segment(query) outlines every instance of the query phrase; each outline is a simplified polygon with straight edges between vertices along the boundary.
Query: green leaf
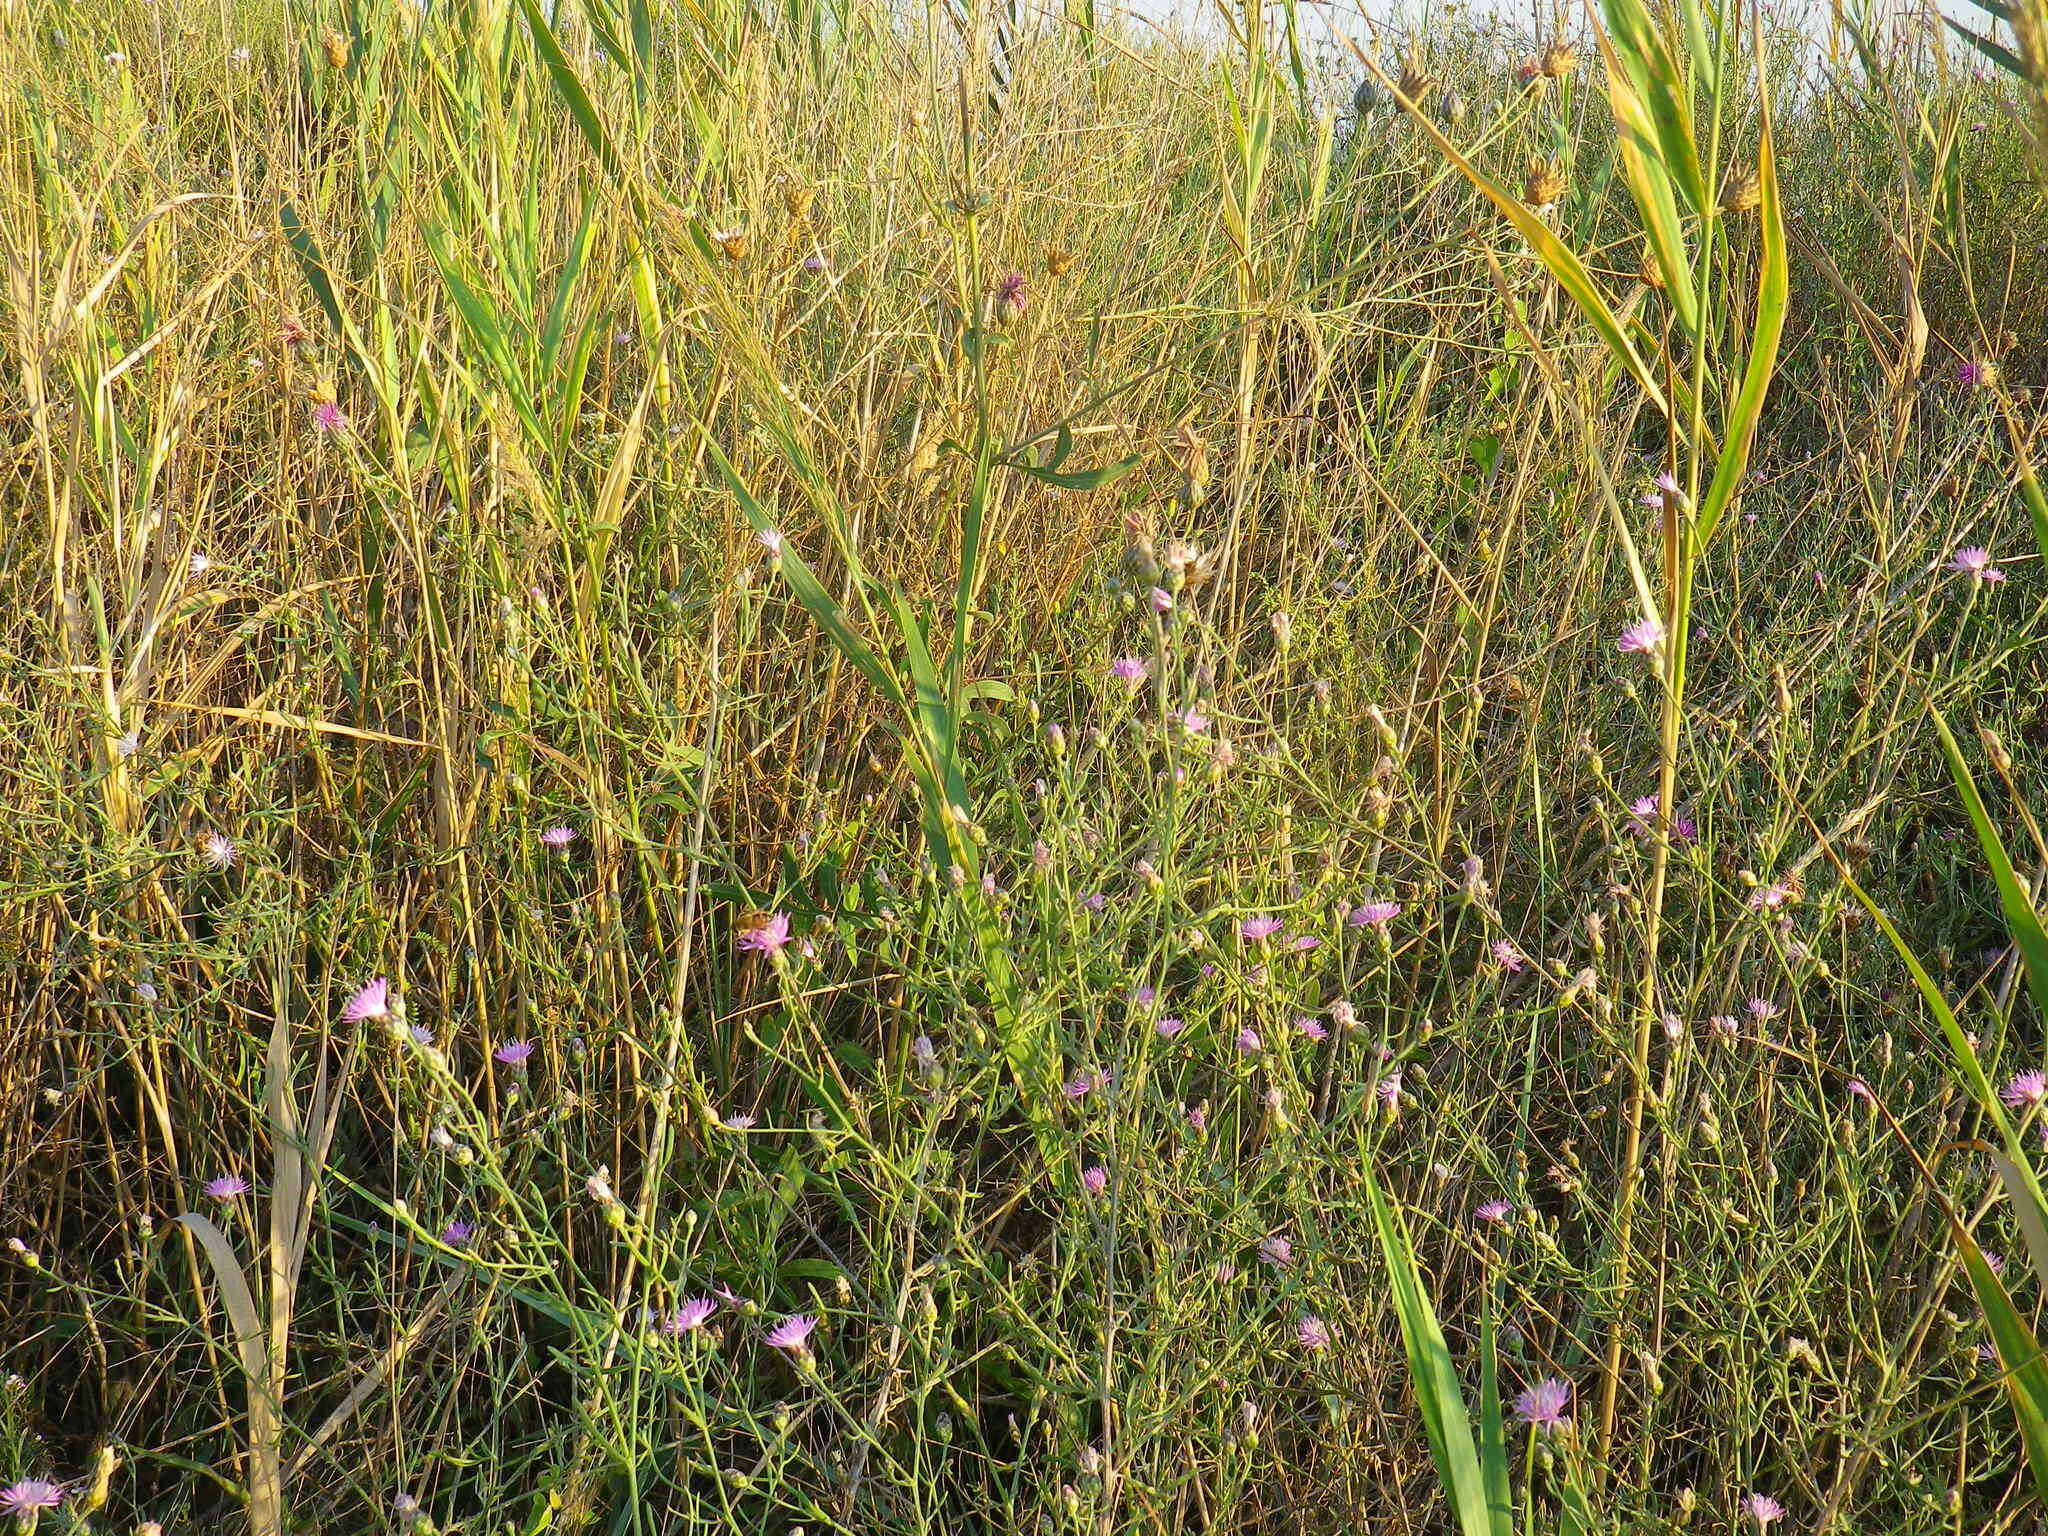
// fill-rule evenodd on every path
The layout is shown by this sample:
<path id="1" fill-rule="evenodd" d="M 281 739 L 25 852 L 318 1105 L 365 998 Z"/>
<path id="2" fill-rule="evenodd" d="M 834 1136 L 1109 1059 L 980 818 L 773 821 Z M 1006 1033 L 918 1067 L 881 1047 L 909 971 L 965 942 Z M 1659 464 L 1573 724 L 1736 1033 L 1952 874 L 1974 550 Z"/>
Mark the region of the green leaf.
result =
<path id="1" fill-rule="evenodd" d="M 1063 472 L 1039 467 L 1023 461 L 1012 461 L 1009 466 L 1033 478 L 1062 489 L 1081 491 L 1092 491 L 1112 483 L 1135 469 L 1143 460 L 1135 455 L 1098 469 L 1086 471 Z"/>
<path id="2" fill-rule="evenodd" d="M 1364 1168 L 1366 1189 L 1387 1269 L 1418 1406 L 1445 1493 L 1462 1536 L 1512 1536 L 1511 1519 L 1491 1506 L 1488 1475 L 1482 1470 L 1455 1366 L 1422 1280 L 1405 1227 L 1388 1202 L 1369 1163 Z"/>
<path id="3" fill-rule="evenodd" d="M 2004 1384 L 2021 1437 L 2037 1498 L 2048 1499 L 2048 1369 L 2034 1336 L 1968 1230 L 1951 1217 L 1964 1269 L 1984 1313 L 2005 1374 Z"/>
<path id="4" fill-rule="evenodd" d="M 309 285 L 313 290 L 337 338 L 345 336 L 348 330 L 317 241 L 303 223 L 290 203 L 282 203 L 280 207 L 280 222 L 286 238 Z"/>
<path id="5" fill-rule="evenodd" d="M 1977 789 L 1951 729 L 1938 711 L 1929 709 L 1951 771 L 1996 884 L 2007 929 L 2021 953 L 2030 995 L 2043 1019 L 2048 1019 L 2048 934 L 2028 892 L 2018 876 Z"/>
<path id="6" fill-rule="evenodd" d="M 1724 425 L 1722 450 L 1698 516 L 1699 542 L 1706 545 L 1724 513 L 1733 502 L 1745 477 L 1766 394 L 1775 370 L 1788 306 L 1789 280 L 1782 200 L 1775 165 L 1772 124 L 1759 36 L 1757 63 L 1760 117 L 1758 167 L 1760 199 L 1757 211 L 1761 236 L 1757 306 L 1743 382 L 1734 405 Z"/>
<path id="7" fill-rule="evenodd" d="M 619 169 L 616 151 L 575 70 L 564 54 L 551 26 L 535 0 L 518 0 L 537 49 L 556 89 L 607 173 L 616 177 Z"/>

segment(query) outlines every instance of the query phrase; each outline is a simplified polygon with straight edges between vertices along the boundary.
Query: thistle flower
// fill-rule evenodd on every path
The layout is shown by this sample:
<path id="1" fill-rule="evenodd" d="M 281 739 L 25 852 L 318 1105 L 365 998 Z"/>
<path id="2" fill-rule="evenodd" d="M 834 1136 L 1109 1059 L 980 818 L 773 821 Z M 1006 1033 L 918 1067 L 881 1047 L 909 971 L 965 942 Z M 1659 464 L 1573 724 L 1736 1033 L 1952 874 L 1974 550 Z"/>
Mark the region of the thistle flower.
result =
<path id="1" fill-rule="evenodd" d="M 735 942 L 740 950 L 775 956 L 792 941 L 790 914 L 779 912 L 759 919 L 742 930 Z"/>
<path id="2" fill-rule="evenodd" d="M 1322 1042 L 1328 1038 L 1328 1029 L 1312 1016 L 1302 1015 L 1293 1020 L 1294 1026 L 1298 1033 L 1313 1042 Z"/>
<path id="3" fill-rule="evenodd" d="M 1752 1492 L 1744 1501 L 1745 1512 L 1756 1524 L 1759 1531 L 1763 1531 L 1773 1522 L 1783 1517 L 1785 1512 L 1781 1503 L 1770 1495 Z"/>
<path id="4" fill-rule="evenodd" d="M 700 1330 L 716 1312 L 719 1304 L 713 1299 L 700 1297 L 687 1300 L 663 1323 L 663 1331 L 672 1336 L 679 1336 Z"/>
<path id="5" fill-rule="evenodd" d="M 500 1045 L 493 1053 L 494 1059 L 501 1064 L 523 1071 L 535 1048 L 534 1042 L 527 1040 L 513 1040 Z"/>
<path id="6" fill-rule="evenodd" d="M 1327 1349 L 1331 1342 L 1331 1333 L 1327 1324 L 1318 1316 L 1310 1314 L 1301 1319 L 1296 1331 L 1296 1336 L 1303 1349 L 1312 1352 L 1319 1352 Z"/>
<path id="7" fill-rule="evenodd" d="M 1965 388 L 1988 388 L 1996 382 L 2000 374 L 1996 363 L 1966 359 L 1958 362 L 1955 372 L 1958 384 Z"/>
<path id="8" fill-rule="evenodd" d="M 1240 1053 L 1248 1055 L 1257 1053 L 1262 1048 L 1262 1040 L 1255 1030 L 1248 1025 L 1240 1030 L 1235 1042 Z"/>
<path id="9" fill-rule="evenodd" d="M 1952 572 L 1985 583 L 1999 583 L 2005 580 L 2005 573 L 1991 563 L 1991 557 L 1984 547 L 1968 546 L 1957 549 L 1947 568 Z"/>
<path id="10" fill-rule="evenodd" d="M 440 1241 L 446 1246 L 454 1248 L 463 1248 L 468 1246 L 474 1238 L 476 1231 L 475 1224 L 459 1219 L 449 1222 L 440 1235 Z"/>
<path id="11" fill-rule="evenodd" d="M 1514 1400 L 1512 1408 L 1518 1419 L 1542 1433 L 1554 1433 L 1563 1427 L 1572 1392 L 1571 1384 L 1555 1376 L 1544 1378 L 1521 1392 Z"/>
<path id="12" fill-rule="evenodd" d="M 202 1187 L 202 1193 L 214 1200 L 224 1202 L 250 1192 L 251 1187 L 247 1180 L 236 1174 L 226 1174 L 207 1181 Z"/>
<path id="13" fill-rule="evenodd" d="M 720 1123 L 726 1129 L 738 1132 L 743 1132 L 753 1129 L 758 1122 L 754 1115 L 743 1113 L 734 1113 L 723 1117 Z"/>
<path id="14" fill-rule="evenodd" d="M 2018 1109 L 2039 1105 L 2048 1097 L 2048 1075 L 2040 1070 L 2030 1070 L 2013 1077 L 2001 1090 L 2001 1097 L 2007 1106 Z"/>
<path id="15" fill-rule="evenodd" d="M 1026 280 L 1020 271 L 1012 271 L 1003 275 L 996 283 L 994 294 L 994 309 L 997 320 L 1006 319 L 1023 312 L 1027 306 Z"/>
<path id="16" fill-rule="evenodd" d="M 541 832 L 538 839 L 543 848 L 552 853 L 564 852 L 576 839 L 576 833 L 566 825 L 553 825 Z"/>
<path id="17" fill-rule="evenodd" d="M 1124 683 L 1128 691 L 1135 694 L 1148 677 L 1148 664 L 1142 657 L 1126 656 L 1113 661 L 1109 669 L 1111 677 Z"/>
<path id="18" fill-rule="evenodd" d="M 345 419 L 337 404 L 331 401 L 322 401 L 315 407 L 312 418 L 314 429 L 323 435 L 336 435 L 345 427 Z"/>
<path id="19" fill-rule="evenodd" d="M 1510 1203 L 1499 1199 L 1494 1199 L 1486 1202 L 1477 1207 L 1474 1212 L 1475 1219 L 1488 1224 L 1497 1225 L 1506 1223 L 1511 1216 L 1513 1208 Z"/>
<path id="20" fill-rule="evenodd" d="M 388 978 L 376 975 L 354 993 L 344 1005 L 340 1015 L 341 1022 L 349 1024 L 386 1019 L 390 1014 Z"/>
<path id="21" fill-rule="evenodd" d="M 1206 1105 L 1198 1104 L 1185 1110 L 1185 1119 L 1190 1129 L 1199 1135 L 1205 1133 L 1207 1128 L 1207 1114 Z"/>
<path id="22" fill-rule="evenodd" d="M 1622 652 L 1632 654 L 1644 654 L 1654 656 L 1660 652 L 1665 638 L 1665 632 L 1661 621 L 1653 617 L 1646 617 L 1627 627 L 1618 638 L 1618 647 Z"/>
<path id="23" fill-rule="evenodd" d="M 1781 1014 L 1782 1010 L 1774 1001 L 1761 997 L 1753 997 L 1746 1003 L 1746 1011 L 1759 1023 L 1767 1023 Z"/>
<path id="24" fill-rule="evenodd" d="M 1279 932 L 1284 925 L 1282 919 L 1268 915 L 1261 915 L 1245 919 L 1239 923 L 1239 933 L 1241 938 L 1247 941 L 1256 942 L 1270 937 Z"/>
<path id="25" fill-rule="evenodd" d="M 1095 1086 L 1093 1075 L 1087 1071 L 1074 1076 L 1065 1086 L 1064 1091 L 1068 1098 L 1077 1100 L 1086 1096 Z"/>
<path id="26" fill-rule="evenodd" d="M 22 1479 L 0 1491 L 0 1509 L 25 1519 L 42 1511 L 58 1508 L 63 1501 L 64 1490 L 61 1484 L 37 1479 Z"/>
<path id="27" fill-rule="evenodd" d="M 1091 1165 L 1082 1172 L 1081 1180 L 1084 1188 L 1089 1195 L 1099 1197 L 1108 1190 L 1109 1176 L 1105 1168 L 1100 1165 Z"/>
<path id="28" fill-rule="evenodd" d="M 795 1315 L 785 1319 L 770 1330 L 764 1340 L 769 1346 L 803 1358 L 809 1356 L 808 1340 L 818 1325 L 818 1319 L 812 1315 Z"/>
<path id="29" fill-rule="evenodd" d="M 1161 1038 L 1170 1039 L 1179 1034 L 1185 1027 L 1184 1020 L 1175 1016 L 1163 1016 L 1154 1025 L 1155 1031 Z"/>
<path id="30" fill-rule="evenodd" d="M 202 861 L 212 869 L 223 870 L 235 863 L 239 855 L 236 843 L 224 833 L 212 830 L 201 839 L 200 854 Z"/>
<path id="31" fill-rule="evenodd" d="M 1400 903 L 1382 900 L 1369 902 L 1353 910 L 1346 919 L 1347 925 L 1355 928 L 1372 927 L 1381 927 L 1400 914 L 1403 909 Z"/>
<path id="32" fill-rule="evenodd" d="M 1169 718 L 1189 734 L 1200 734 L 1207 730 L 1211 722 L 1209 718 L 1203 715 L 1196 709 L 1190 708 L 1179 712 Z"/>
<path id="33" fill-rule="evenodd" d="M 1510 974 L 1518 973 L 1525 968 L 1525 958 L 1517 946 L 1504 938 L 1493 941 L 1490 947 L 1490 953 L 1493 960 L 1502 970 Z"/>

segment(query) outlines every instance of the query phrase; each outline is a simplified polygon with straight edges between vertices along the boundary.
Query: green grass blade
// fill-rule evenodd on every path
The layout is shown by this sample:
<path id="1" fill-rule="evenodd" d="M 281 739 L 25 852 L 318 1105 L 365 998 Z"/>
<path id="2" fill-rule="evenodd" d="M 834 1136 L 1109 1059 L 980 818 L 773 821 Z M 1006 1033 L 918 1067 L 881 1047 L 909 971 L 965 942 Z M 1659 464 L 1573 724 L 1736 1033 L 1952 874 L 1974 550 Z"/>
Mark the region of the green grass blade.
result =
<path id="1" fill-rule="evenodd" d="M 552 28 L 535 0 L 519 0 L 530 34 L 557 91 L 608 175 L 617 176 L 619 167 L 617 154 L 610 138 L 574 68 L 564 54 Z"/>
<path id="2" fill-rule="evenodd" d="M 1939 711 L 1930 710 L 1948 765 L 1996 884 L 2007 929 L 2021 953 L 2029 992 L 2041 1017 L 2048 1020 L 2048 933 L 2024 884 L 2020 881 L 1976 786 L 1953 733 Z"/>
<path id="3" fill-rule="evenodd" d="M 1497 1520 L 1489 1495 L 1489 1478 L 1481 1467 L 1459 1378 L 1420 1273 L 1405 1226 L 1389 1204 L 1373 1169 L 1363 1169 L 1365 1186 L 1388 1273 L 1418 1407 L 1446 1495 L 1463 1536 L 1508 1536 L 1510 1526 Z"/>
<path id="4" fill-rule="evenodd" d="M 2006 1374 L 2004 1383 L 2021 1438 L 2037 1498 L 2048 1499 L 2048 1366 L 2031 1331 L 1970 1233 L 1958 1222 L 1954 1224 L 1964 1269 L 1981 1307 Z"/>

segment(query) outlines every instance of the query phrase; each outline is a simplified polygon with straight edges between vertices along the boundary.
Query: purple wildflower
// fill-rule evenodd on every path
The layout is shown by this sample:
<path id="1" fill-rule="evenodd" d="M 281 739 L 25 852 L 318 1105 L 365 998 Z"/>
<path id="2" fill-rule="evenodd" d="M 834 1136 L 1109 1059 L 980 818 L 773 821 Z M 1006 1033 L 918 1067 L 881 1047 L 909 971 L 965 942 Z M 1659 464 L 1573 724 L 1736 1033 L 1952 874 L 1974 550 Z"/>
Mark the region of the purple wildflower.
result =
<path id="1" fill-rule="evenodd" d="M 778 953 L 791 941 L 790 918 L 787 913 L 777 912 L 742 930 L 736 942 L 738 949 L 772 956 Z"/>
<path id="2" fill-rule="evenodd" d="M 0 1491 L 0 1509 L 22 1517 L 59 1507 L 63 1500 L 64 1492 L 62 1485 L 39 1479 L 23 1479 Z"/>
<path id="3" fill-rule="evenodd" d="M 575 841 L 576 833 L 566 825 L 553 825 L 541 832 L 538 839 L 541 845 L 549 851 L 558 853 L 564 851 Z"/>
<path id="4" fill-rule="evenodd" d="M 1382 900 L 1366 903 L 1353 910 L 1346 919 L 1348 925 L 1355 928 L 1372 927 L 1381 927 L 1400 914 L 1402 907 L 1398 902 Z"/>
<path id="5" fill-rule="evenodd" d="M 236 1174 L 226 1174 L 208 1181 L 202 1187 L 202 1193 L 214 1200 L 224 1202 L 250 1192 L 251 1187 L 247 1180 Z"/>
<path id="6" fill-rule="evenodd" d="M 324 435 L 332 435 L 342 430 L 345 424 L 343 414 L 336 403 L 329 401 L 322 401 L 314 410 L 312 419 L 315 430 Z"/>
<path id="7" fill-rule="evenodd" d="M 1846 1087 L 1851 1096 L 1855 1097 L 1867 1103 L 1875 1103 L 1872 1091 L 1864 1080 L 1859 1077 L 1853 1077 L 1848 1080 Z"/>
<path id="8" fill-rule="evenodd" d="M 1988 550 L 1982 547 L 1969 546 L 1957 549 L 1948 566 L 1949 571 L 1983 582 L 1996 583 L 2005 581 L 2005 572 L 1993 565 Z"/>
<path id="9" fill-rule="evenodd" d="M 1248 1024 L 1239 1033 L 1236 1038 L 1236 1046 L 1241 1053 L 1249 1055 L 1258 1052 L 1262 1046 L 1262 1039 Z"/>
<path id="10" fill-rule="evenodd" d="M 1173 609 L 1174 603 L 1172 595 L 1162 588 L 1156 586 L 1150 589 L 1149 604 L 1156 614 L 1164 615 Z"/>
<path id="11" fill-rule="evenodd" d="M 718 1302 L 709 1298 L 694 1298 L 684 1301 L 676 1312 L 663 1324 L 663 1331 L 673 1336 L 678 1336 L 699 1330 L 718 1309 Z"/>
<path id="12" fill-rule="evenodd" d="M 799 1355 L 808 1354 L 808 1339 L 818 1325 L 818 1319 L 811 1315 L 797 1315 L 785 1319 L 766 1334 L 765 1342 L 771 1347 Z"/>
<path id="13" fill-rule="evenodd" d="M 1000 320 L 1023 312 L 1027 306 L 1026 284 L 1022 272 L 1012 271 L 1003 275 L 995 285 L 994 304 L 996 317 Z"/>
<path id="14" fill-rule="evenodd" d="M 1239 934 L 1244 940 L 1256 942 L 1270 937 L 1279 932 L 1284 925 L 1282 919 L 1266 914 L 1245 919 L 1239 925 Z"/>
<path id="15" fill-rule="evenodd" d="M 1297 1339 L 1304 1350 L 1319 1352 L 1328 1349 L 1332 1340 L 1329 1327 L 1320 1317 L 1310 1314 L 1302 1318 L 1296 1330 Z"/>
<path id="16" fill-rule="evenodd" d="M 1379 1100 L 1390 1109 L 1397 1109 L 1406 1096 L 1403 1086 L 1403 1077 L 1400 1069 L 1395 1069 L 1389 1073 L 1376 1084 L 1374 1091 Z"/>
<path id="17" fill-rule="evenodd" d="M 1512 1406 L 1515 1414 L 1522 1422 L 1543 1433 L 1554 1433 L 1563 1426 L 1572 1393 L 1571 1384 L 1555 1376 L 1545 1378 L 1517 1394 Z"/>
<path id="18" fill-rule="evenodd" d="M 343 1023 L 354 1023 L 371 1020 L 379 1020 L 390 1016 L 388 978 L 380 975 L 372 978 L 351 996 L 341 1011 L 340 1018 Z"/>
<path id="19" fill-rule="evenodd" d="M 1262 1261 L 1275 1267 L 1284 1267 L 1292 1263 L 1293 1255 L 1291 1241 L 1284 1235 L 1276 1234 L 1264 1238 L 1259 1245 L 1259 1256 Z"/>
<path id="20" fill-rule="evenodd" d="M 1128 690 L 1135 693 L 1148 677 L 1148 664 L 1143 658 L 1131 656 L 1117 658 L 1110 666 L 1110 675 L 1125 684 Z"/>
<path id="21" fill-rule="evenodd" d="M 1525 959 L 1518 947 L 1506 938 L 1493 941 L 1490 947 L 1490 953 L 1493 960 L 1502 970 L 1510 974 L 1518 973 L 1525 967 Z"/>
<path id="22" fill-rule="evenodd" d="M 1089 1195 L 1099 1197 L 1108 1190 L 1109 1176 L 1105 1168 L 1100 1165 L 1091 1165 L 1082 1172 L 1082 1185 Z"/>
<path id="23" fill-rule="evenodd" d="M 201 840 L 200 853 L 202 860 L 211 868 L 218 870 L 226 869 L 238 859 L 238 849 L 233 839 L 218 830 L 207 833 Z"/>
<path id="24" fill-rule="evenodd" d="M 1624 629 L 1618 639 L 1618 647 L 1623 653 L 1655 655 L 1661 648 L 1665 637 L 1664 626 L 1655 618 L 1644 618 Z"/>
<path id="25" fill-rule="evenodd" d="M 1298 1033 L 1312 1041 L 1319 1042 L 1326 1040 L 1328 1036 L 1327 1028 L 1312 1016 L 1303 1015 L 1295 1018 L 1293 1024 Z"/>
<path id="26" fill-rule="evenodd" d="M 1185 1027 L 1184 1021 L 1178 1017 L 1166 1016 L 1159 1019 L 1154 1026 L 1156 1033 L 1162 1038 L 1170 1039 L 1181 1032 Z"/>
<path id="27" fill-rule="evenodd" d="M 1513 1208 L 1510 1203 L 1500 1199 L 1486 1201 L 1474 1210 L 1474 1218 L 1482 1222 L 1495 1225 L 1504 1224 L 1511 1216 Z"/>
<path id="28" fill-rule="evenodd" d="M 1770 1495 L 1752 1492 L 1744 1501 L 1745 1512 L 1754 1520 L 1759 1531 L 1764 1530 L 1773 1522 L 1783 1517 L 1785 1512 L 1781 1503 Z"/>
<path id="29" fill-rule="evenodd" d="M 2041 1104 L 2048 1096 L 2048 1075 L 2040 1070 L 2030 1070 L 2017 1075 L 2001 1089 L 2001 1098 L 2010 1108 L 2019 1109 Z"/>
<path id="30" fill-rule="evenodd" d="M 440 1235 L 440 1240 L 444 1245 L 455 1248 L 466 1248 L 472 1241 L 477 1230 L 473 1223 L 459 1219 L 450 1222 Z"/>
<path id="31" fill-rule="evenodd" d="M 501 1064 L 523 1071 L 526 1064 L 534 1052 L 535 1046 L 534 1042 L 527 1040 L 512 1040 L 502 1045 L 493 1052 L 494 1059 Z"/>
<path id="32" fill-rule="evenodd" d="M 721 1121 L 721 1125 L 728 1130 L 743 1132 L 751 1129 L 758 1123 L 755 1116 L 743 1113 L 735 1113 L 725 1116 Z"/>

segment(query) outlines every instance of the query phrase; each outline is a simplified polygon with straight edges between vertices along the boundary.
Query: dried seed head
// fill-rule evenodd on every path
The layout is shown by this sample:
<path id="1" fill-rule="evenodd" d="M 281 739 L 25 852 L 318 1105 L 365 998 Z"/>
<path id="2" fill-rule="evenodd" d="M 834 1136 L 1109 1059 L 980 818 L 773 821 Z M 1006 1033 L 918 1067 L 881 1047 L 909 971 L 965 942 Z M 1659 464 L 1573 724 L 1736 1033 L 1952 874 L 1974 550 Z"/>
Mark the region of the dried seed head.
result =
<path id="1" fill-rule="evenodd" d="M 1724 213 L 1736 215 L 1752 212 L 1759 206 L 1761 199 L 1761 185 L 1759 176 L 1754 169 L 1743 171 L 1732 177 L 1722 197 L 1721 208 Z"/>
<path id="2" fill-rule="evenodd" d="M 1541 158 L 1531 156 L 1524 191 L 1524 201 L 1533 208 L 1542 209 L 1553 205 L 1561 199 L 1567 189 L 1561 165 L 1553 161 L 1547 162 Z"/>
<path id="3" fill-rule="evenodd" d="M 321 42 L 326 59 L 332 69 L 339 71 L 347 67 L 350 61 L 350 50 L 346 39 L 337 31 L 331 27 L 323 31 Z"/>
<path id="4" fill-rule="evenodd" d="M 1044 269 L 1048 278 L 1057 278 L 1065 274 L 1074 262 L 1074 253 L 1055 247 L 1048 247 L 1044 259 Z"/>
<path id="5" fill-rule="evenodd" d="M 1579 63 L 1577 48 L 1560 40 L 1553 40 L 1546 48 L 1538 60 L 1538 70 L 1544 78 L 1561 80 L 1575 72 Z"/>
<path id="6" fill-rule="evenodd" d="M 793 225 L 801 225 L 807 220 L 815 199 L 814 189 L 792 182 L 785 182 L 781 189 L 781 195 L 789 219 Z"/>
<path id="7" fill-rule="evenodd" d="M 1439 82 L 1424 70 L 1419 59 L 1412 54 L 1404 59 L 1399 81 L 1400 94 L 1417 107 L 1422 107 Z"/>
<path id="8" fill-rule="evenodd" d="M 1655 289 L 1662 289 L 1665 285 L 1664 275 L 1653 250 L 1646 241 L 1638 273 L 1639 280 L 1646 286 Z"/>
<path id="9" fill-rule="evenodd" d="M 1440 119 L 1445 125 L 1455 127 L 1461 125 L 1467 118 L 1469 109 L 1466 99 L 1456 89 L 1446 89 L 1439 98 L 1437 112 Z"/>

